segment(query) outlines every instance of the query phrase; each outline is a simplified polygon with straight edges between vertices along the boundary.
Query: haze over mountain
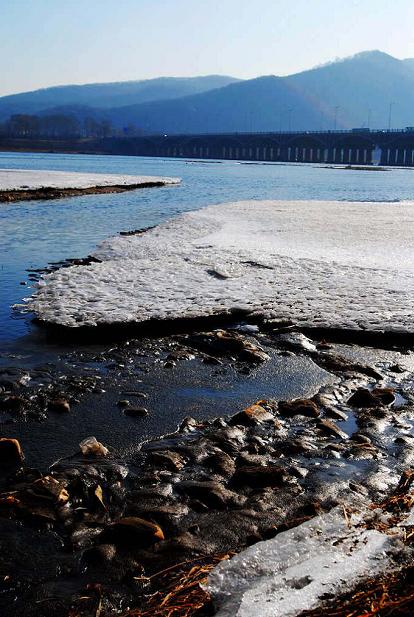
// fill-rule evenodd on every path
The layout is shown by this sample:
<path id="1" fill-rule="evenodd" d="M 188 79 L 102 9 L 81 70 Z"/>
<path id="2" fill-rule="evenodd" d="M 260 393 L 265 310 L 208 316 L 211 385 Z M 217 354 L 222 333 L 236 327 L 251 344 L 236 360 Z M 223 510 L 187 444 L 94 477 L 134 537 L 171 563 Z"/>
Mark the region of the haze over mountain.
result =
<path id="1" fill-rule="evenodd" d="M 25 113 L 50 113 L 52 107 L 54 112 L 71 113 L 81 119 L 93 115 L 98 118 L 109 120 L 118 128 L 133 124 L 146 133 L 187 133 L 334 129 L 358 127 L 387 128 L 391 116 L 391 128 L 414 126 L 414 59 L 400 60 L 379 51 L 369 51 L 286 77 L 268 76 L 242 81 L 227 77 L 210 77 L 176 80 L 162 78 L 145 82 L 127 82 L 123 84 L 101 84 L 55 88 L 0 98 L 0 115 L 20 112 L 24 105 Z"/>
<path id="2" fill-rule="evenodd" d="M 203 92 L 216 88 L 222 87 L 237 80 L 236 78 L 218 75 L 185 78 L 163 77 L 146 80 L 78 85 L 67 85 L 48 88 L 0 97 L 0 119 L 5 119 L 11 115 L 20 113 L 33 114 L 57 109 L 61 112 L 71 112 L 73 107 L 75 111 L 109 108 L 143 103 L 156 100 L 167 100 Z"/>

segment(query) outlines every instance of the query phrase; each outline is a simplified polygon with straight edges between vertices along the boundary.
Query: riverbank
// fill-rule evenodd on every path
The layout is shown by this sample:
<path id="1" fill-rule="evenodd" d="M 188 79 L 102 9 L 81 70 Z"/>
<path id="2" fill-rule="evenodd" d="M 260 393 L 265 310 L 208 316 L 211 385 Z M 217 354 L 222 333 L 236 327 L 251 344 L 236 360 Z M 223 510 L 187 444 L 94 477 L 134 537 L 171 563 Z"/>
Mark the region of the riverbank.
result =
<path id="1" fill-rule="evenodd" d="M 278 314 L 263 303 L 262 287 L 253 289 L 263 310 L 254 310 L 238 301 L 225 310 L 209 311 L 212 295 L 193 285 L 196 294 L 203 294 L 207 313 L 193 320 L 183 311 L 179 332 L 171 333 L 175 319 L 152 320 L 151 338 L 147 321 L 112 321 L 92 327 L 96 347 L 77 345 L 55 365 L 21 369 L 16 367 L 2 373 L 2 436 L 18 439 L 25 455 L 23 471 L 3 473 L 1 522 L 6 536 L 3 552 L 6 571 L 5 611 L 17 596 L 16 615 L 35 617 L 46 612 L 67 617 L 70 607 L 85 615 L 157 615 L 158 606 L 169 607 L 181 603 L 175 615 L 208 614 L 223 608 L 223 594 L 216 586 L 207 593 L 199 586 L 216 563 L 258 542 L 280 537 L 290 526 L 300 533 L 307 518 L 318 528 L 320 518 L 339 507 L 351 521 L 351 510 L 358 510 L 368 525 L 367 510 L 372 504 L 385 503 L 412 462 L 413 360 L 410 328 L 392 328 L 404 302 L 402 281 L 410 280 L 410 260 L 406 263 L 409 205 L 388 203 L 383 211 L 374 204 L 341 204 L 326 218 L 326 237 L 312 233 L 320 224 L 320 210 L 311 211 L 312 202 L 297 204 L 299 216 L 288 230 L 285 225 L 289 207 L 272 205 L 279 220 L 264 218 L 242 219 L 242 252 L 251 241 L 248 259 L 222 260 L 232 254 L 220 241 L 239 243 L 238 220 L 230 214 L 227 227 L 211 216 L 212 233 L 196 219 L 192 241 L 181 246 L 190 259 L 189 280 L 183 280 L 180 266 L 172 289 L 159 287 L 166 260 L 180 254 L 182 237 L 173 231 L 168 242 L 164 228 L 124 235 L 102 246 L 110 249 L 111 268 L 124 259 L 124 240 L 132 245 L 131 274 L 140 258 L 133 245 L 157 232 L 159 269 L 147 268 L 145 285 L 152 287 L 154 309 L 171 291 L 186 299 L 194 265 L 202 282 L 212 279 L 226 304 L 228 285 L 244 295 L 249 268 L 277 299 Z M 344 277 L 359 272 L 361 285 L 350 285 L 336 316 L 323 323 L 319 318 L 334 315 L 327 302 L 319 303 L 321 285 L 331 289 L 330 273 L 337 265 Z M 80 455 L 79 444 L 92 434 L 109 449 L 107 456 Z M 51 274 L 69 279 L 99 265 L 95 257 Z M 404 564 L 404 531 L 395 560 L 376 560 L 389 571 Z M 393 215 L 407 217 L 402 236 L 396 235 L 386 211 L 394 207 Z M 284 251 L 312 251 L 312 255 L 297 254 L 269 272 L 265 266 L 281 264 Z M 353 576 L 334 592 L 351 594 L 359 579 Z M 369 323 L 354 319 L 345 329 L 340 315 L 357 316 L 368 314 Z M 66 327 L 63 320 L 57 333 L 85 335 L 85 329 Z M 377 285 L 374 298 L 386 298 L 369 312 L 371 290 Z M 307 577 L 307 572 L 295 589 L 306 598 Z M 141 324 L 140 339 L 121 327 Z M 308 313 L 294 312 L 298 292 Z M 27 554 L 33 564 L 45 563 L 42 573 L 27 566 Z M 320 278 L 308 280 L 309 261 Z M 409 324 L 408 303 L 400 323 Z M 383 255 L 383 242 L 389 247 L 389 260 Z M 278 251 L 271 236 L 278 233 Z M 387 529 L 396 530 L 387 518 Z"/>
<path id="2" fill-rule="evenodd" d="M 414 457 L 413 354 L 406 349 L 385 350 L 307 339 L 293 324 L 269 321 L 257 326 L 239 322 L 234 328 L 124 341 L 92 355 L 80 349 L 62 359 L 62 368 L 42 367 L 34 370 L 2 372 L 1 381 L 2 437 L 18 439 L 25 456 L 22 470 L 19 451 L 0 442 L 2 464 L 0 510 L 3 583 L 2 606 L 13 616 L 67 615 L 71 607 L 89 617 L 100 607 L 101 615 L 123 614 L 156 615 L 154 601 L 161 603 L 180 577 L 187 578 L 192 567 L 201 575 L 221 559 L 292 528 L 339 507 L 365 512 L 370 504 L 385 501 Z M 80 452 L 76 445 L 92 434 L 107 448 Z M 205 614 L 212 610 L 208 594 L 200 591 L 195 604 L 202 598 Z M 216 576 L 212 591 L 217 607 L 223 603 Z M 160 439 L 143 437 L 155 434 L 149 423 L 158 417 Z M 338 593 L 359 582 L 360 578 L 345 579 Z M 404 550 L 395 557 L 391 567 L 402 565 Z M 392 563 L 378 560 L 379 569 Z"/>
<path id="3" fill-rule="evenodd" d="M 150 188 L 177 184 L 181 181 L 176 178 L 169 178 L 145 176 L 132 176 L 108 174 L 83 174 L 71 172 L 43 171 L 36 170 L 0 169 L 0 202 L 29 201 L 34 200 L 55 199 L 83 195 L 95 194 L 116 193 L 144 188 Z"/>

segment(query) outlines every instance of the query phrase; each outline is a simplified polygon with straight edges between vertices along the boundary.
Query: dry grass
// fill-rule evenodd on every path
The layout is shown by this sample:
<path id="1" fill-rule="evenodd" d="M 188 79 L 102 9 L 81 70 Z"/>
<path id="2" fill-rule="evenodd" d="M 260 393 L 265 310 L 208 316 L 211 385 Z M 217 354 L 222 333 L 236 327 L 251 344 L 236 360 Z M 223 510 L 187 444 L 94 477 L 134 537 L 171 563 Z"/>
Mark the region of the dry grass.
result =
<path id="1" fill-rule="evenodd" d="M 338 598 L 332 603 L 319 608 L 301 613 L 300 617 L 414 617 L 414 567 L 411 566 L 377 579 L 371 579 L 363 583 L 350 593 Z"/>
<path id="2" fill-rule="evenodd" d="M 231 553 L 217 556 L 204 557 L 179 564 L 155 574 L 151 577 L 145 578 L 145 582 L 150 582 L 151 588 L 159 590 L 148 595 L 140 609 L 133 609 L 122 617 L 191 617 L 197 614 L 210 603 L 210 598 L 200 585 L 207 582 L 208 573 L 220 562 L 231 557 Z"/>

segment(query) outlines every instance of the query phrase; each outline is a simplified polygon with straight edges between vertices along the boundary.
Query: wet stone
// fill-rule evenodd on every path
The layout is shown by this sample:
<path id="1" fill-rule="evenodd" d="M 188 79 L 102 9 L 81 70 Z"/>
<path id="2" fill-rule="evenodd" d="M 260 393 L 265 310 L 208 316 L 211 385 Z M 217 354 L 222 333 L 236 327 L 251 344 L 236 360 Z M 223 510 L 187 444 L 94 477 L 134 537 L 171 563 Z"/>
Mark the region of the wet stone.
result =
<path id="1" fill-rule="evenodd" d="M 144 417 L 149 415 L 149 411 L 145 408 L 143 407 L 125 407 L 124 412 L 125 415 L 132 417 Z"/>
<path id="2" fill-rule="evenodd" d="M 343 431 L 334 423 L 326 419 L 321 419 L 317 421 L 317 425 L 320 430 L 327 435 L 337 437 L 343 439 L 347 439 L 348 435 Z"/>
<path id="3" fill-rule="evenodd" d="M 365 388 L 360 388 L 356 390 L 348 400 L 348 404 L 353 407 L 360 408 L 372 408 L 382 406 L 382 402 L 379 397 L 375 396 L 371 391 Z"/>
<path id="4" fill-rule="evenodd" d="M 185 494 L 191 498 L 198 500 L 209 507 L 221 509 L 231 505 L 239 505 L 243 502 L 243 498 L 236 493 L 225 488 L 224 485 L 219 482 L 211 481 L 182 481 L 176 485 L 177 490 Z"/>
<path id="5" fill-rule="evenodd" d="M 164 533 L 159 525 L 138 517 L 126 517 L 120 519 L 102 532 L 100 538 L 103 543 L 109 543 L 117 545 L 123 545 L 141 548 L 145 548 L 151 546 L 164 539 Z"/>
<path id="6" fill-rule="evenodd" d="M 235 471 L 235 463 L 232 457 L 226 453 L 218 449 L 204 460 L 204 464 L 209 467 L 215 472 L 226 477 L 233 475 Z"/>
<path id="7" fill-rule="evenodd" d="M 10 411 L 17 412 L 22 410 L 25 404 L 25 400 L 19 396 L 8 396 L 0 400 L 0 410 L 5 411 Z"/>
<path id="8" fill-rule="evenodd" d="M 158 467 L 170 469 L 168 470 L 172 471 L 178 471 L 182 469 L 185 464 L 185 460 L 179 453 L 172 451 L 153 451 L 149 453 L 148 457 L 148 461 L 152 464 Z"/>
<path id="9" fill-rule="evenodd" d="M 286 483 L 289 478 L 289 475 L 285 468 L 279 466 L 273 465 L 262 466 L 258 465 L 253 465 L 251 466 L 244 466 L 239 468 L 234 475 L 232 481 L 235 485 L 246 486 L 254 488 L 259 488 L 277 486 L 281 486 Z"/>
<path id="10" fill-rule="evenodd" d="M 0 466 L 11 466 L 20 465 L 24 458 L 23 452 L 20 445 L 19 441 L 17 439 L 9 438 L 0 438 Z"/>
<path id="11" fill-rule="evenodd" d="M 394 403 L 395 401 L 395 392 L 393 388 L 375 388 L 372 390 L 372 394 L 382 402 L 382 404 L 386 405 L 390 405 Z"/>
<path id="12" fill-rule="evenodd" d="M 263 406 L 266 405 L 266 401 L 260 401 L 248 407 L 242 411 L 236 414 L 231 418 L 229 423 L 233 425 L 238 425 L 251 426 L 259 423 L 268 422 L 274 422 L 275 419 L 272 413 Z"/>
<path id="13" fill-rule="evenodd" d="M 291 401 L 279 401 L 278 407 L 280 414 L 286 416 L 291 417 L 297 415 L 301 415 L 307 417 L 316 418 L 320 415 L 320 411 L 316 403 L 309 399 L 299 399 Z"/>
<path id="14" fill-rule="evenodd" d="M 62 398 L 58 398 L 52 400 L 48 402 L 48 408 L 50 411 L 59 412 L 65 412 L 65 413 L 70 411 L 70 405 L 69 403 L 66 399 Z"/>

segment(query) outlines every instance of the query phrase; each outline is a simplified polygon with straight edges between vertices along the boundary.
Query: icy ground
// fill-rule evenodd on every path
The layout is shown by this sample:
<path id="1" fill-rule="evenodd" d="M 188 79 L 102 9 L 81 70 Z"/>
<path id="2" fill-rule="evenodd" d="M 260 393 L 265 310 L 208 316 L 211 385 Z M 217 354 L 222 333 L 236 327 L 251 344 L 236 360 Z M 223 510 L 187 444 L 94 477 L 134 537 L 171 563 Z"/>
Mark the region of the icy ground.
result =
<path id="1" fill-rule="evenodd" d="M 218 205 L 182 215 L 144 234 L 111 238 L 103 243 L 95 254 L 104 262 L 58 270 L 45 278 L 35 296 L 29 300 L 28 308 L 46 321 L 69 326 L 77 326 L 213 315 L 243 308 L 275 318 L 291 318 L 300 325 L 382 330 L 413 331 L 414 265 L 414 202 L 383 203 L 252 201 Z"/>
<path id="2" fill-rule="evenodd" d="M 320 605 L 321 601 L 351 589 L 361 580 L 391 570 L 394 553 L 404 554 L 404 547 L 398 537 L 356 525 L 359 520 L 345 518 L 343 509 L 339 507 L 328 513 L 314 518 L 288 531 L 279 534 L 273 539 L 258 543 L 229 560 L 222 562 L 210 573 L 207 588 L 218 610 L 216 617 L 293 617 Z"/>
<path id="3" fill-rule="evenodd" d="M 122 185 L 126 186 L 146 183 L 151 182 L 158 182 L 166 184 L 174 184 L 180 181 L 174 178 L 170 178 L 147 176 L 118 175 L 110 174 L 88 174 L 82 173 L 39 170 L 7 169 L 0 169 L 0 191 L 29 190 L 35 190 L 47 187 L 59 189 L 67 189 L 74 188 L 83 189 L 107 186 Z"/>

